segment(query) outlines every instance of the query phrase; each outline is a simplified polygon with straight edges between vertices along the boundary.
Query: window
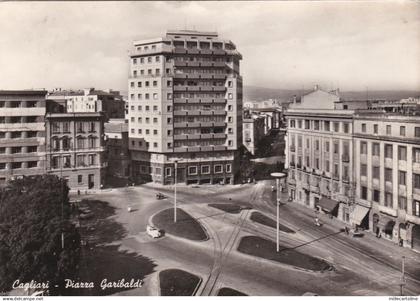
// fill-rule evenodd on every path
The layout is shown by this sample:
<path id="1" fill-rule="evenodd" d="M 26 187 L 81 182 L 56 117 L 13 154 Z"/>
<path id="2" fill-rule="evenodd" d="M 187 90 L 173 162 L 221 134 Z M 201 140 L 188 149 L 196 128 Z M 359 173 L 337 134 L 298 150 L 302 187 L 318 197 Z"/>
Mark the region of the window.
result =
<path id="1" fill-rule="evenodd" d="M 84 126 L 83 122 L 77 122 L 77 132 L 79 133 L 83 133 L 84 131 Z"/>
<path id="2" fill-rule="evenodd" d="M 148 63 L 152 63 L 152 57 L 147 57 L 147 61 Z M 147 47 L 146 45 L 145 49 L 145 51 Z"/>
<path id="3" fill-rule="evenodd" d="M 298 128 L 302 128 L 302 120 L 298 120 Z"/>
<path id="4" fill-rule="evenodd" d="M 0 147 L 0 154 L 5 154 L 6 148 L 4 147 Z"/>
<path id="5" fill-rule="evenodd" d="M 406 172 L 404 171 L 399 171 L 398 174 L 399 181 L 399 185 L 406 185 Z"/>
<path id="6" fill-rule="evenodd" d="M 415 127 L 415 137 L 419 138 L 420 136 L 420 127 Z"/>
<path id="7" fill-rule="evenodd" d="M 0 163 L 0 170 L 2 170 L 6 169 L 6 163 Z"/>
<path id="8" fill-rule="evenodd" d="M 208 165 L 205 165 L 201 166 L 201 174 L 210 174 L 210 166 Z"/>
<path id="9" fill-rule="evenodd" d="M 82 184 L 83 182 L 83 176 L 82 175 L 78 175 L 78 184 Z"/>
<path id="10" fill-rule="evenodd" d="M 171 176 L 171 171 L 173 170 L 169 167 L 166 167 L 165 170 L 165 176 L 167 177 Z"/>
<path id="11" fill-rule="evenodd" d="M 374 134 L 378 134 L 378 124 L 374 124 L 373 126 L 373 130 Z"/>
<path id="12" fill-rule="evenodd" d="M 12 147 L 11 152 L 12 154 L 21 153 L 22 152 L 22 148 L 20 147 Z"/>
<path id="13" fill-rule="evenodd" d="M 360 143 L 360 153 L 363 154 L 367 154 L 367 142 L 363 141 L 361 142 Z"/>
<path id="14" fill-rule="evenodd" d="M 197 166 L 189 166 L 188 169 L 188 174 L 191 175 L 197 175 Z"/>
<path id="15" fill-rule="evenodd" d="M 339 152 L 339 143 L 338 142 L 334 142 L 333 148 L 333 152 L 334 154 L 338 154 Z"/>
<path id="16" fill-rule="evenodd" d="M 215 165 L 214 168 L 214 173 L 222 173 L 223 171 L 223 166 L 221 165 Z"/>
<path id="17" fill-rule="evenodd" d="M 363 186 L 361 186 L 361 199 L 366 200 L 367 200 L 367 187 Z"/>
<path id="18" fill-rule="evenodd" d="M 361 129 L 363 133 L 366 133 L 366 125 L 364 122 L 361 126 Z"/>
<path id="19" fill-rule="evenodd" d="M 324 121 L 324 131 L 330 131 L 330 122 L 328 121 Z"/>
<path id="20" fill-rule="evenodd" d="M 13 132 L 11 134 L 11 138 L 14 139 L 21 138 L 22 136 L 22 132 L 18 131 Z"/>
<path id="21" fill-rule="evenodd" d="M 158 134 L 158 130 L 154 129 L 156 130 L 153 130 L 153 134 L 156 135 Z"/>
<path id="22" fill-rule="evenodd" d="M 391 135 L 391 125 L 386 125 L 386 133 L 387 135 Z"/>
<path id="23" fill-rule="evenodd" d="M 393 205 L 393 197 L 392 193 L 388 192 L 385 193 L 384 206 L 388 207 L 392 207 Z"/>
<path id="24" fill-rule="evenodd" d="M 290 120 L 290 126 L 291 128 L 295 128 L 295 120 Z"/>
<path id="25" fill-rule="evenodd" d="M 325 166 L 326 172 L 330 172 L 330 161 L 328 160 L 325 161 Z"/>
<path id="26" fill-rule="evenodd" d="M 148 100 L 150 99 L 150 94 L 149 93 L 145 93 L 145 99 Z"/>
<path id="27" fill-rule="evenodd" d="M 232 93 L 228 93 L 228 99 L 233 99 L 233 94 Z"/>
<path id="28" fill-rule="evenodd" d="M 400 136 L 405 136 L 406 134 L 406 130 L 405 126 L 400 126 Z"/>
<path id="29" fill-rule="evenodd" d="M 392 160 L 393 156 L 393 146 L 389 144 L 385 144 L 385 158 L 391 158 Z"/>
<path id="30" fill-rule="evenodd" d="M 154 125 L 155 124 L 158 123 L 158 118 L 154 117 L 153 120 Z"/>
<path id="31" fill-rule="evenodd" d="M 12 162 L 12 169 L 18 169 L 22 168 L 22 162 Z"/>
<path id="32" fill-rule="evenodd" d="M 413 174 L 413 187 L 416 189 L 420 189 L 420 174 Z"/>
<path id="33" fill-rule="evenodd" d="M 150 133 L 150 129 L 146 129 L 146 135 L 149 135 Z"/>
<path id="34" fill-rule="evenodd" d="M 155 58 L 155 62 L 160 62 L 160 56 L 156 56 Z M 154 45 L 153 44 L 153 46 L 154 46 Z"/>
<path id="35" fill-rule="evenodd" d="M 367 176 L 367 165 L 365 164 L 361 164 L 360 168 L 360 172 L 361 176 Z"/>
<path id="36" fill-rule="evenodd" d="M 392 173 L 392 169 L 390 168 L 385 168 L 385 182 L 390 182 L 392 183 L 393 174 Z"/>
<path id="37" fill-rule="evenodd" d="M 405 146 L 398 146 L 398 159 L 402 161 L 406 161 L 407 154 L 407 150 Z"/>
<path id="38" fill-rule="evenodd" d="M 347 123 L 343 123 L 343 129 L 344 133 L 349 133 L 349 124 Z"/>
<path id="39" fill-rule="evenodd" d="M 375 179 L 379 179 L 380 172 L 380 168 L 376 166 L 373 166 L 372 169 L 372 178 Z"/>
<path id="40" fill-rule="evenodd" d="M 157 111 L 158 110 L 158 106 L 154 105 L 153 107 L 153 111 Z"/>
<path id="41" fill-rule="evenodd" d="M 302 137 L 300 136 L 298 136 L 298 147 L 302 147 Z"/>
<path id="42" fill-rule="evenodd" d="M 319 151 L 319 140 L 315 140 L 315 150 L 318 151 Z"/>
<path id="43" fill-rule="evenodd" d="M 329 141 L 326 141 L 325 144 L 325 150 L 326 152 L 330 152 L 330 145 Z"/>
<path id="44" fill-rule="evenodd" d="M 156 100 L 158 99 L 158 94 L 157 93 L 153 93 L 153 99 Z"/>
<path id="45" fill-rule="evenodd" d="M 405 197 L 401 196 L 399 196 L 398 199 L 398 208 L 402 210 L 407 210 L 407 199 Z"/>
<path id="46" fill-rule="evenodd" d="M 138 134 L 142 134 L 142 129 L 138 129 Z"/>
<path id="47" fill-rule="evenodd" d="M 227 173 L 231 173 L 231 164 L 226 164 L 226 171 Z"/>
<path id="48" fill-rule="evenodd" d="M 379 202 L 380 198 L 380 191 L 378 190 L 373 190 L 372 199 L 374 202 Z"/>
<path id="49" fill-rule="evenodd" d="M 157 87 L 157 81 L 153 81 L 153 87 Z"/>
<path id="50" fill-rule="evenodd" d="M 154 142 L 153 145 L 154 148 L 157 148 L 158 147 L 158 143 L 156 142 Z"/>
<path id="51" fill-rule="evenodd" d="M 413 162 L 418 163 L 420 163 L 420 148 L 413 148 Z"/>
<path id="52" fill-rule="evenodd" d="M 0 139 L 4 139 L 6 136 L 6 132 L 0 132 Z M 29 133 L 28 136 L 29 138 Z"/>
<path id="53" fill-rule="evenodd" d="M 380 147 L 379 143 L 372 143 L 372 155 L 375 156 L 379 156 L 380 154 Z"/>
<path id="54" fill-rule="evenodd" d="M 310 129 L 310 120 L 305 120 L 305 129 Z"/>
<path id="55" fill-rule="evenodd" d="M 171 87 L 172 85 L 172 81 L 168 80 L 167 83 L 167 87 Z"/>
<path id="56" fill-rule="evenodd" d="M 89 166 L 91 166 L 95 165 L 95 158 L 96 156 L 92 154 L 91 153 L 88 157 L 88 162 Z"/>
<path id="57" fill-rule="evenodd" d="M 340 124 L 337 122 L 335 122 L 334 125 L 334 132 L 339 132 L 339 128 Z"/>
<path id="58" fill-rule="evenodd" d="M 420 201 L 413 200 L 413 215 L 419 217 L 420 217 Z"/>

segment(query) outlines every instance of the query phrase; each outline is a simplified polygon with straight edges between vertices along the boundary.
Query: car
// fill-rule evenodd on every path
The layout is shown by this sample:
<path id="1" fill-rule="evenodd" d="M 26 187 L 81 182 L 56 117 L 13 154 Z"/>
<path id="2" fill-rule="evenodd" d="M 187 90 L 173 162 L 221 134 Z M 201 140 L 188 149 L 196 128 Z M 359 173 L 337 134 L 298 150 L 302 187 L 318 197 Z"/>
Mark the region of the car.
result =
<path id="1" fill-rule="evenodd" d="M 155 227 L 151 226 L 152 225 L 147 225 L 146 230 L 147 234 L 153 238 L 158 238 L 162 236 L 162 234 L 160 230 Z"/>

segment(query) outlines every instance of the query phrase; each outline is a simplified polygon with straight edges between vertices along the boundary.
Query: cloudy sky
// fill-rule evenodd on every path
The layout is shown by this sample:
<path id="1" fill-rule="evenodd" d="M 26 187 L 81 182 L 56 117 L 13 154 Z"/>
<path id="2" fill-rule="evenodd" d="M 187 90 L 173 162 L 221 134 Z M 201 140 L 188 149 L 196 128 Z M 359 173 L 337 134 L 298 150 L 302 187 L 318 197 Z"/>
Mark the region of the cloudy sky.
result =
<path id="1" fill-rule="evenodd" d="M 167 29 L 192 29 L 212 31 L 217 30 L 221 36 L 234 42 L 243 56 L 241 66 L 245 85 L 287 89 L 308 87 L 318 83 L 327 88 L 339 87 L 343 90 L 388 89 L 420 89 L 420 1 L 360 2 L 256 2 L 108 2 L 32 3 L 0 3 L 0 89 L 41 88 L 52 88 L 56 87 L 73 88 L 91 87 L 127 90 L 128 51 L 132 40 L 162 36 Z"/>

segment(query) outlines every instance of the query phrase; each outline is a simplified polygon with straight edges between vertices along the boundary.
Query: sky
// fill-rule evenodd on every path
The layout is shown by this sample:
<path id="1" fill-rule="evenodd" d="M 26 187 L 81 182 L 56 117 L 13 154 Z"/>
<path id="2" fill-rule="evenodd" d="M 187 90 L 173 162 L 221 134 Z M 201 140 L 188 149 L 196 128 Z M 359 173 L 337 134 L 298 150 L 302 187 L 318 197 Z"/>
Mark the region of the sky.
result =
<path id="1" fill-rule="evenodd" d="M 198 2 L 187 2 L 0 2 L 0 89 L 62 88 L 73 89 L 92 87 L 103 89 L 127 90 L 128 64 L 128 52 L 134 40 L 165 36 L 166 29 L 193 29 L 207 31 L 217 31 L 222 38 L 232 40 L 242 54 L 241 69 L 244 85 L 283 89 L 299 89 L 319 84 L 325 88 L 348 90 L 420 90 L 420 1 L 388 1 L 368 2 L 294 1 Z"/>

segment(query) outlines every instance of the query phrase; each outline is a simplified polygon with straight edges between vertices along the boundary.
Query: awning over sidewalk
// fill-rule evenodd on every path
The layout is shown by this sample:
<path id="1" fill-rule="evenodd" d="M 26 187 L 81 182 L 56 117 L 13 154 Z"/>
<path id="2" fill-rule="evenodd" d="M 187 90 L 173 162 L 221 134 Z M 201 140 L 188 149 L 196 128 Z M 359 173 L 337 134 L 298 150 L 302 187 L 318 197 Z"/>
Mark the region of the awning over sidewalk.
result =
<path id="1" fill-rule="evenodd" d="M 362 221 L 368 213 L 370 209 L 359 205 L 356 205 L 356 206 L 352 213 L 351 214 L 351 220 L 353 224 L 359 225 L 363 222 Z"/>
<path id="2" fill-rule="evenodd" d="M 318 206 L 322 208 L 321 209 L 325 211 L 330 212 L 334 211 L 334 209 L 338 206 L 338 202 L 328 198 L 322 197 L 318 204 Z"/>

